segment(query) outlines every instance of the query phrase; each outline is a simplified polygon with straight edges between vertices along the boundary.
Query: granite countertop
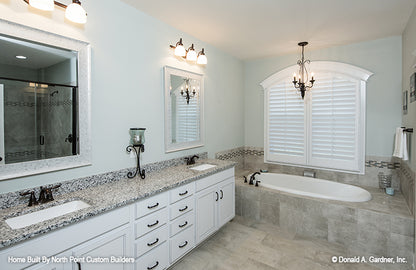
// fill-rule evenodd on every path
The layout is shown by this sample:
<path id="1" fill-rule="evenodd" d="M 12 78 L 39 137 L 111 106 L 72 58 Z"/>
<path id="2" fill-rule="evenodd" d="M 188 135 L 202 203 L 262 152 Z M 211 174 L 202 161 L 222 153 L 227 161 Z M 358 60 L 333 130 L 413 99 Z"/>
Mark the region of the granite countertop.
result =
<path id="1" fill-rule="evenodd" d="M 4 248 L 45 233 L 77 222 L 105 212 L 134 202 L 144 198 L 202 178 L 235 166 L 235 162 L 212 159 L 199 160 L 195 165 L 182 165 L 170 167 L 156 172 L 152 172 L 147 174 L 144 180 L 139 177 L 128 179 L 124 179 L 114 182 L 88 188 L 82 190 L 64 194 L 56 197 L 54 201 L 29 208 L 26 204 L 0 210 L 0 248 Z M 82 200 L 92 206 L 77 211 L 42 222 L 19 229 L 12 229 L 6 224 L 5 220 L 9 218 L 32 212 L 74 200 Z M 216 167 L 202 171 L 192 170 L 188 168 L 206 163 L 216 165 Z"/>

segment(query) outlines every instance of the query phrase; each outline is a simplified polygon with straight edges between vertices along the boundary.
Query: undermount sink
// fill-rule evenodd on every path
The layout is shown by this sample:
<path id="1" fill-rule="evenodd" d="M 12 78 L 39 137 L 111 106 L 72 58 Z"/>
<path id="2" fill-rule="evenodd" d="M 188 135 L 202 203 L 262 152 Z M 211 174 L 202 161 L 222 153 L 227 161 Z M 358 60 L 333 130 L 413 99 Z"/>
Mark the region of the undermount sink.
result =
<path id="1" fill-rule="evenodd" d="M 17 229 L 21 228 L 41 222 L 70 213 L 89 207 L 90 205 L 80 200 L 71 201 L 66 203 L 51 207 L 12 218 L 6 219 L 6 223 L 13 229 Z"/>
<path id="2" fill-rule="evenodd" d="M 218 165 L 206 164 L 202 164 L 194 167 L 192 167 L 189 169 L 200 171 L 202 171 L 216 167 Z"/>

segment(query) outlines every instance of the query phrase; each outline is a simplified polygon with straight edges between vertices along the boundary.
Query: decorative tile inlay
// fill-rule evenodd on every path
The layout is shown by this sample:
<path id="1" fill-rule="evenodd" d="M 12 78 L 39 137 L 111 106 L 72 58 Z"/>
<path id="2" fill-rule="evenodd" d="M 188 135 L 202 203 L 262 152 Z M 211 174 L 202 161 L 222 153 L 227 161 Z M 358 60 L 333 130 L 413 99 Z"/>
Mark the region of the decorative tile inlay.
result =
<path id="1" fill-rule="evenodd" d="M 370 160 L 366 160 L 365 162 L 365 166 L 368 167 L 386 168 L 389 169 L 399 169 L 400 167 L 400 162 L 390 162 L 382 161 Z"/>
<path id="2" fill-rule="evenodd" d="M 60 195 L 104 184 L 118 181 L 127 177 L 127 172 L 135 170 L 135 168 L 129 168 L 90 176 L 56 183 L 62 186 L 53 193 L 57 195 Z M 192 155 L 182 157 L 158 162 L 143 165 L 143 168 L 147 173 L 160 171 L 160 170 L 171 167 L 185 164 L 185 157 L 191 157 Z M 21 191 L 0 194 L 0 209 L 3 209 L 27 203 L 27 199 L 19 195 L 23 190 Z M 207 159 L 207 152 L 197 154 L 200 159 Z M 40 186 L 34 188 L 30 188 L 30 190 L 35 190 L 37 198 L 39 195 Z"/>

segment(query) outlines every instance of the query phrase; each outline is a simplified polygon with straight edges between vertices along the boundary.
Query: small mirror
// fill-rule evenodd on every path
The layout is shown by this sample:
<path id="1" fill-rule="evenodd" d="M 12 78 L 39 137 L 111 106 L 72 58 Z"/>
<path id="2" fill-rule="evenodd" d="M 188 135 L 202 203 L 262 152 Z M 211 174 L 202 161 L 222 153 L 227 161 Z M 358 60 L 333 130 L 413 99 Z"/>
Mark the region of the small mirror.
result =
<path id="1" fill-rule="evenodd" d="M 203 146 L 203 96 L 204 82 L 203 75 L 170 67 L 165 67 L 165 152 L 171 152 Z"/>
<path id="2" fill-rule="evenodd" d="M 0 161 L 0 179 L 5 179 L 74 167 L 82 166 L 90 164 L 90 103 L 89 82 L 90 48 L 87 43 L 67 38 L 28 27 L 10 23 L 0 20 Z"/>

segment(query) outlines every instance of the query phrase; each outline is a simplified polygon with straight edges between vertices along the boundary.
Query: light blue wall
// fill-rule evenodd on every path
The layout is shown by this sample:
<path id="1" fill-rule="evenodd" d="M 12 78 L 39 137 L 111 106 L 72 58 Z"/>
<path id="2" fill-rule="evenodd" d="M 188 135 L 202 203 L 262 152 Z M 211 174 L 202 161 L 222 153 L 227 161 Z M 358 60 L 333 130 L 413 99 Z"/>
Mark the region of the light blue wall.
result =
<path id="1" fill-rule="evenodd" d="M 414 9 L 412 14 L 406 27 L 403 33 L 403 86 L 402 84 L 403 90 L 409 90 L 410 78 L 411 74 L 416 72 L 416 68 L 413 67 L 416 65 L 416 9 Z M 410 103 L 409 99 L 408 110 L 408 114 L 403 116 L 403 126 L 409 127 L 416 128 L 416 102 Z M 410 138 L 410 147 L 409 160 L 408 162 L 411 168 L 416 172 L 416 136 L 415 132 Z"/>
<path id="2" fill-rule="evenodd" d="M 395 128 L 401 124 L 401 87 L 402 75 L 401 36 L 394 36 L 388 38 L 319 50 L 311 51 L 306 47 L 305 58 L 312 60 L 321 60 L 336 61 L 351 64 L 369 70 L 375 74 L 369 78 L 367 85 L 367 104 L 366 155 L 375 156 L 391 156 L 393 149 L 393 141 Z M 269 76 L 287 67 L 295 64 L 299 58 L 299 53 L 272 58 L 249 61 L 245 61 L 244 70 L 245 122 L 245 145 L 263 147 L 264 130 L 263 103 L 264 94 L 259 83 Z M 315 79 L 319 81 L 319 75 L 315 74 Z"/>
<path id="3" fill-rule="evenodd" d="M 149 16 L 118 0 L 110 1 L 89 0 L 82 3 L 88 13 L 88 23 L 82 27 L 64 21 L 64 13 L 57 8 L 52 14 L 35 13 L 22 1 L 0 1 L 0 12 L 5 19 L 67 36 L 78 37 L 90 42 L 92 49 L 91 85 L 92 91 L 92 133 L 93 165 L 91 166 L 4 181 L 0 181 L 0 193 L 17 190 L 135 166 L 135 160 L 130 158 L 125 149 L 129 141 L 129 127 L 146 127 L 146 150 L 143 155 L 144 164 L 177 157 L 198 152 L 207 151 L 212 158 L 217 151 L 243 146 L 243 62 L 219 50 Z M 168 154 L 164 154 L 164 113 L 163 68 L 165 64 L 205 74 L 205 118 L 206 138 L 205 147 Z M 186 46 L 194 43 L 198 50 L 204 46 L 209 63 L 203 68 L 188 64 L 174 57 L 168 44 L 174 44 L 182 37 Z"/>

